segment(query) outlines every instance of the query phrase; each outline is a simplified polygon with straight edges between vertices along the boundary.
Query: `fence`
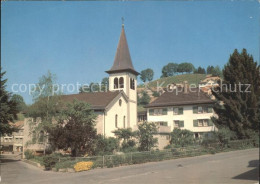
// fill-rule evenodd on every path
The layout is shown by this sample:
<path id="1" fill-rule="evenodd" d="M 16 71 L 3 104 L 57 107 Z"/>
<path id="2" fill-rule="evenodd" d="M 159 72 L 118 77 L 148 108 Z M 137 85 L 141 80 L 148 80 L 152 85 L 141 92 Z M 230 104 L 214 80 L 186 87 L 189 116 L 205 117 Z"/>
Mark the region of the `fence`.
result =
<path id="1" fill-rule="evenodd" d="M 163 150 L 150 151 L 125 153 L 114 155 L 95 156 L 87 157 L 59 157 L 59 161 L 55 166 L 57 169 L 62 168 L 72 168 L 77 162 L 84 161 L 90 161 L 94 163 L 93 168 L 100 167 L 109 167 L 107 168 L 123 165 L 128 165 L 137 164 L 155 161 L 159 161 L 179 158 L 196 156 L 206 154 L 213 154 L 217 152 L 221 152 L 225 151 L 241 149 L 256 147 L 256 143 L 252 140 L 239 140 L 237 141 L 230 141 L 228 146 L 220 143 L 211 144 L 207 146 L 200 146 L 200 145 L 189 147 L 179 148 L 175 148 Z"/>

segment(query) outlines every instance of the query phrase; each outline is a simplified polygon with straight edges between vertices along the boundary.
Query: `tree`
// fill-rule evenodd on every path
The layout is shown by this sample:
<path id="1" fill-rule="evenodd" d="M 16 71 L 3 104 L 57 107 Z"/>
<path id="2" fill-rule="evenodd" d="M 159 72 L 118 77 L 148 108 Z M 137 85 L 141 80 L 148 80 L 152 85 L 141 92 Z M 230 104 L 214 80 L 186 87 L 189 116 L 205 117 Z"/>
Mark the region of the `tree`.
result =
<path id="1" fill-rule="evenodd" d="M 6 85 L 7 79 L 3 79 L 3 75 L 4 76 L 6 72 L 2 72 L 2 69 L 0 68 L 1 71 L 0 76 L 1 74 L 1 78 L 0 83 L 1 81 L 0 88 L 0 128 L 0 133 L 1 137 L 3 134 L 10 134 L 15 131 L 17 131 L 17 129 L 11 126 L 10 123 L 17 119 L 17 115 L 18 111 L 17 107 L 17 103 L 14 101 L 12 99 L 11 93 L 7 92 L 6 89 Z"/>
<path id="2" fill-rule="evenodd" d="M 42 120 L 39 124 L 35 125 L 34 130 L 38 132 L 44 130 L 42 131 L 47 132 L 49 128 L 51 128 L 53 125 L 52 121 L 56 116 L 61 106 L 61 101 L 59 97 L 60 93 L 56 85 L 56 75 L 51 73 L 49 70 L 48 73 L 40 78 L 35 91 L 33 94 L 33 98 L 34 102 L 28 109 L 27 116 L 28 116 L 34 119 L 39 118 Z"/>
<path id="3" fill-rule="evenodd" d="M 157 133 L 157 127 L 154 123 L 142 122 L 144 123 L 140 123 L 138 126 L 137 136 L 139 141 L 139 150 L 142 151 L 149 151 L 158 143 L 158 139 L 153 137 L 153 135 Z"/>
<path id="4" fill-rule="evenodd" d="M 19 112 L 24 111 L 26 109 L 26 105 L 22 96 L 17 94 L 13 94 L 15 95 L 12 95 L 11 100 L 15 102 L 16 102 L 17 106 L 18 113 Z"/>
<path id="5" fill-rule="evenodd" d="M 95 121 L 96 117 L 95 113 L 91 109 L 89 104 L 75 100 L 74 99 L 73 103 L 68 103 L 64 109 L 58 114 L 57 119 L 57 125 L 51 129 L 49 134 L 49 138 L 51 145 L 55 148 L 68 150 L 66 149 L 70 148 L 72 155 L 74 157 L 78 155 L 79 151 L 86 152 L 90 154 L 93 153 L 93 147 L 95 143 L 96 136 Z"/>
<path id="6" fill-rule="evenodd" d="M 214 66 L 208 66 L 207 69 L 207 74 L 212 74 L 214 70 Z"/>
<path id="7" fill-rule="evenodd" d="M 133 132 L 131 128 L 118 128 L 117 130 L 113 131 L 113 132 L 118 139 L 121 140 L 123 139 L 122 146 L 122 151 L 126 151 L 129 150 L 129 149 L 134 147 L 136 143 L 135 142 L 133 139 L 136 135 L 136 132 Z"/>
<path id="8" fill-rule="evenodd" d="M 190 73 L 194 71 L 195 69 L 195 68 L 192 63 L 183 62 L 185 63 L 181 63 L 178 65 L 177 72 L 182 73 L 187 72 L 185 73 Z"/>
<path id="9" fill-rule="evenodd" d="M 102 86 L 101 87 L 102 91 L 108 91 L 109 87 L 109 78 L 108 77 L 104 77 L 102 80 L 101 84 Z"/>
<path id="10" fill-rule="evenodd" d="M 194 70 L 194 73 L 201 74 L 206 74 L 206 73 L 205 69 L 199 66 L 198 69 Z"/>
<path id="11" fill-rule="evenodd" d="M 115 136 L 120 140 L 123 139 L 124 142 L 128 141 L 130 138 L 134 137 L 134 131 L 133 133 L 131 128 L 119 128 L 116 130 L 112 132 L 116 135 Z"/>
<path id="12" fill-rule="evenodd" d="M 148 68 L 149 69 L 143 70 L 141 71 L 140 78 L 143 82 L 150 81 L 152 81 L 153 80 L 154 72 L 152 69 Z"/>
<path id="13" fill-rule="evenodd" d="M 94 149 L 94 155 L 109 155 L 113 154 L 113 152 L 119 148 L 119 140 L 113 137 L 109 137 L 107 138 L 101 135 L 100 136 L 99 134 L 95 140 Z"/>
<path id="14" fill-rule="evenodd" d="M 171 133 L 171 137 L 170 144 L 174 145 L 175 146 L 180 146 L 182 147 L 190 145 L 194 143 L 194 136 L 192 132 L 188 130 L 184 129 L 185 130 L 178 129 L 174 129 Z"/>
<path id="15" fill-rule="evenodd" d="M 214 67 L 214 68 L 211 74 L 213 75 L 211 76 L 222 76 L 222 72 L 219 66 L 218 66 Z"/>
<path id="16" fill-rule="evenodd" d="M 260 102 L 260 77 L 259 73 L 260 67 L 254 60 L 252 56 L 247 53 L 246 49 L 243 49 L 241 53 L 240 53 L 235 49 L 223 71 L 223 75 L 224 79 L 221 83 L 219 80 L 219 87 L 215 88 L 212 92 L 218 101 L 223 103 L 217 103 L 214 105 L 214 109 L 218 116 L 218 118 L 212 118 L 215 125 L 219 128 L 228 127 L 232 131 L 236 132 L 238 138 L 248 138 L 252 137 L 254 133 L 259 134 L 260 110 L 259 106 Z"/>
<path id="17" fill-rule="evenodd" d="M 138 100 L 138 105 L 145 105 L 149 104 L 151 99 L 149 95 L 148 96 L 147 92 L 143 91 L 142 94 L 142 96 L 140 97 L 138 96 L 137 102 Z"/>
<path id="18" fill-rule="evenodd" d="M 163 77 L 167 77 L 172 76 L 176 73 L 178 68 L 178 64 L 176 63 L 169 63 L 162 68 L 162 73 L 161 78 Z"/>

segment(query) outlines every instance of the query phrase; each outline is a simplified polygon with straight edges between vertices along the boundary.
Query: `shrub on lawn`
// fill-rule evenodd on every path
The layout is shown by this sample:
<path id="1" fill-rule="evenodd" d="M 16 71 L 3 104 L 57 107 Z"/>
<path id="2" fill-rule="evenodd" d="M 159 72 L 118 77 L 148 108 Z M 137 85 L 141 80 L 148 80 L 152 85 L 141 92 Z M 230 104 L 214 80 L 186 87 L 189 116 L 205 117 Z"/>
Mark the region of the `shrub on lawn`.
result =
<path id="1" fill-rule="evenodd" d="M 34 158 L 34 155 L 32 150 L 26 150 L 24 153 L 26 159 L 29 159 L 27 160 Z"/>
<path id="2" fill-rule="evenodd" d="M 93 164 L 94 163 L 89 161 L 87 162 L 82 161 L 84 162 L 79 162 L 75 164 L 74 168 L 76 172 L 85 171 L 90 170 L 92 168 Z"/>
<path id="3" fill-rule="evenodd" d="M 50 170 L 51 168 L 55 166 L 55 165 L 59 160 L 59 158 L 54 156 L 55 155 L 46 155 L 48 156 L 44 156 L 43 159 L 43 165 L 44 165 L 46 170 Z"/>

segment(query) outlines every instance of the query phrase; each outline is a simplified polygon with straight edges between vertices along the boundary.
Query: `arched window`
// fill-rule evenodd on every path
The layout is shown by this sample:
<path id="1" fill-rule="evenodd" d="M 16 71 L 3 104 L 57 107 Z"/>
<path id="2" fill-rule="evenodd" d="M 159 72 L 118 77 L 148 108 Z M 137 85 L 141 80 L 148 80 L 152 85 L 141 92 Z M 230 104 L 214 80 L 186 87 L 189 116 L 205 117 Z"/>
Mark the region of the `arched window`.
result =
<path id="1" fill-rule="evenodd" d="M 117 129 L 118 125 L 118 115 L 116 113 L 115 118 L 115 126 Z"/>
<path id="2" fill-rule="evenodd" d="M 119 102 L 119 106 L 123 105 L 122 104 L 122 100 L 120 98 Z"/>
<path id="3" fill-rule="evenodd" d="M 116 78 L 118 77 L 114 78 L 114 89 L 118 89 L 118 78 Z"/>
<path id="4" fill-rule="evenodd" d="M 135 80 L 132 78 L 130 78 L 130 89 L 133 89 L 134 91 L 135 87 Z"/>
<path id="5" fill-rule="evenodd" d="M 132 78 L 130 78 L 130 89 L 132 89 Z"/>
<path id="6" fill-rule="evenodd" d="M 119 82 L 119 88 L 124 88 L 124 78 L 122 77 L 120 77 Z"/>
<path id="7" fill-rule="evenodd" d="M 123 127 L 126 128 L 125 123 L 126 117 L 124 115 L 123 120 Z"/>
<path id="8" fill-rule="evenodd" d="M 44 141 L 44 132 L 42 131 L 40 131 L 38 142 L 41 143 L 45 142 Z"/>

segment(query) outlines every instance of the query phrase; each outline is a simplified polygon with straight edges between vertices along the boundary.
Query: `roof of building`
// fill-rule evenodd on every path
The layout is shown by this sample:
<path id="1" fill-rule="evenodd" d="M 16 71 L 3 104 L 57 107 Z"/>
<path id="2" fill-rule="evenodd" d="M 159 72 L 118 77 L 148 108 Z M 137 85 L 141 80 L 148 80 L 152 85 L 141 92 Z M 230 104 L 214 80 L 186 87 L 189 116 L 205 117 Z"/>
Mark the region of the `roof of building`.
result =
<path id="1" fill-rule="evenodd" d="M 62 94 L 61 99 L 68 102 L 72 102 L 75 99 L 86 102 L 90 104 L 92 109 L 97 110 L 104 110 L 109 103 L 121 92 L 119 91 L 109 91 L 105 92 L 101 92 L 85 93 L 84 93 L 68 95 L 63 95 Z"/>
<path id="2" fill-rule="evenodd" d="M 24 121 L 22 120 L 23 121 L 18 121 L 14 123 L 14 126 L 18 128 L 20 128 L 24 125 Z"/>
<path id="3" fill-rule="evenodd" d="M 122 29 L 119 42 L 118 45 L 115 57 L 113 65 L 110 70 L 106 71 L 108 73 L 124 72 L 127 71 L 132 73 L 136 75 L 140 74 L 136 71 L 135 70 L 133 66 L 129 50 L 125 33 L 124 28 L 124 26 L 122 26 Z"/>
<path id="4" fill-rule="evenodd" d="M 173 106 L 184 105 L 204 104 L 214 103 L 214 101 L 210 99 L 210 97 L 206 94 L 203 92 L 198 89 L 200 88 L 191 88 L 186 94 L 182 89 L 182 92 L 179 88 L 176 92 L 176 89 L 171 92 L 169 91 L 167 91 L 164 93 L 154 101 L 147 105 L 146 108 L 153 107 Z"/>

